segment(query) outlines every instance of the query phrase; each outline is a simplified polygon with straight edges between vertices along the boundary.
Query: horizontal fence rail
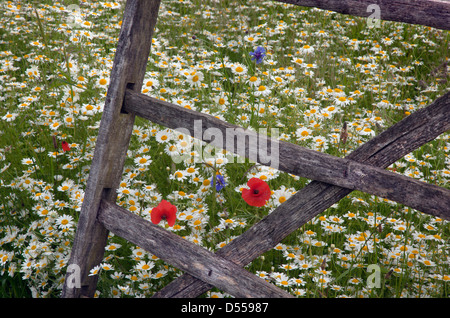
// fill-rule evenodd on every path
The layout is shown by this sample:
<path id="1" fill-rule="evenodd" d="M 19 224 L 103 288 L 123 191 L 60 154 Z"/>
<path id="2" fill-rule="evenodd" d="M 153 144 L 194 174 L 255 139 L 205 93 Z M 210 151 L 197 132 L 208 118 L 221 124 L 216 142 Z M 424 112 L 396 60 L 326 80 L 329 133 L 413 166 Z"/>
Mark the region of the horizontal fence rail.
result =
<path id="1" fill-rule="evenodd" d="M 352 192 L 348 189 L 316 181 L 313 181 L 278 207 L 262 220 L 219 250 L 217 254 L 232 261 L 240 266 L 244 266 L 260 255 L 276 246 L 281 240 L 300 227 Z M 380 167 L 385 168 L 404 156 L 449 130 L 449 121 L 442 117 L 450 112 L 450 93 L 447 93 L 425 108 L 419 110 L 389 128 L 352 152 L 347 158 Z M 185 274 L 172 282 L 155 294 L 154 297 L 197 297 L 213 287 L 190 275 Z M 450 215 L 446 215 L 446 219 L 450 219 Z"/>
<path id="2" fill-rule="evenodd" d="M 186 240 L 179 236 L 147 221 L 123 208 L 113 203 L 103 200 L 102 199 L 98 216 L 98 221 L 107 229 L 113 233 L 145 249 L 170 264 L 206 282 L 211 284 L 236 297 L 277 298 L 293 298 L 293 296 L 274 285 L 251 273 L 239 266 L 209 251 L 204 248 Z"/>
<path id="3" fill-rule="evenodd" d="M 97 282 L 97 276 L 88 276 L 89 270 L 102 261 L 108 233 L 110 231 L 151 252 L 170 264 L 186 272 L 154 295 L 154 297 L 195 297 L 215 286 L 237 297 L 294 297 L 242 268 L 258 256 L 272 248 L 288 235 L 356 189 L 398 202 L 435 216 L 450 219 L 450 194 L 449 190 L 384 170 L 392 163 L 450 129 L 450 92 L 426 107 L 417 111 L 360 147 L 345 158 L 339 158 L 271 138 L 222 121 L 212 116 L 193 111 L 149 97 L 140 93 L 160 4 L 160 0 L 147 1 L 127 0 L 124 16 L 95 151 L 69 264 L 80 265 L 81 288 L 68 287 L 66 278 L 61 297 L 93 297 Z M 149 222 L 115 204 L 117 187 L 121 177 L 134 121 L 135 114 L 175 130 L 181 130 L 196 138 L 268 166 L 313 180 L 270 214 L 224 247 L 213 253 Z M 276 0 L 280 2 L 323 9 L 362 17 L 425 25 L 446 30 L 450 29 L 450 2 L 442 0 Z M 257 140 L 257 147 L 247 147 L 247 141 L 239 145 L 236 140 Z M 66 277 L 72 277 L 68 270 Z"/>
<path id="4" fill-rule="evenodd" d="M 276 0 L 276 1 L 300 6 L 313 7 L 348 15 L 372 18 L 405 23 L 423 25 L 445 30 L 450 30 L 450 2 L 447 0 Z"/>
<path id="5" fill-rule="evenodd" d="M 257 162 L 294 175 L 335 185 L 353 190 L 358 190 L 395 201 L 429 214 L 444 218 L 450 216 L 450 190 L 385 170 L 381 168 L 365 164 L 346 158 L 340 158 L 283 141 L 279 141 L 269 137 L 220 120 L 210 115 L 194 111 L 126 89 L 123 110 L 167 127 L 188 133 L 193 137 L 248 158 L 254 158 Z M 440 99 L 439 103 L 443 103 L 447 111 L 442 112 L 440 117 L 446 129 L 450 129 L 450 99 Z M 415 117 L 417 122 L 412 124 L 428 124 L 427 119 L 423 117 L 419 118 Z M 251 147 L 250 140 L 257 141 L 257 147 Z M 205 133 L 211 129 L 215 134 Z M 241 144 L 238 140 L 249 141 Z M 268 162 L 267 157 L 271 157 L 272 161 Z M 278 150 L 274 153 L 270 153 L 274 149 Z"/>

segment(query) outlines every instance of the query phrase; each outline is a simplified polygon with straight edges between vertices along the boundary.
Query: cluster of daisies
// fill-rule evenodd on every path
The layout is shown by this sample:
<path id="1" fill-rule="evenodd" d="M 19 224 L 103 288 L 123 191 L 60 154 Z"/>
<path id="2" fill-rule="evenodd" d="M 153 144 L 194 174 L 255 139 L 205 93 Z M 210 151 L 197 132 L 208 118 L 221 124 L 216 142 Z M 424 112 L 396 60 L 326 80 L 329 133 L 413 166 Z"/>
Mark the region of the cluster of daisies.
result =
<path id="1" fill-rule="evenodd" d="M 369 27 L 365 20 L 316 9 L 307 9 L 270 1 L 225 2 L 211 1 L 168 0 L 162 2 L 141 93 L 256 131 L 261 128 L 278 130 L 277 138 L 319 151 L 342 157 L 394 123 L 431 102 L 447 90 L 448 62 L 445 55 L 448 33 L 430 28 L 383 21 L 379 27 Z M 10 278 L 19 277 L 33 297 L 59 297 L 62 288 L 93 154 L 118 38 L 125 1 L 110 2 L 85 0 L 70 8 L 63 3 L 33 4 L 17 0 L 0 3 L 0 25 L 5 30 L 0 41 L 0 99 L 3 105 L 0 111 L 0 276 Z M 246 269 L 299 297 L 440 297 L 449 295 L 450 263 L 448 252 L 449 230 L 448 221 L 427 215 L 387 200 L 354 191 L 248 265 Z M 310 181 L 250 161 L 200 142 L 193 137 L 137 118 L 122 179 L 117 191 L 117 203 L 143 218 L 211 251 L 221 248 L 290 198 Z M 158 257 L 110 233 L 103 262 L 91 269 L 90 275 L 100 275 L 96 297 L 149 297 L 182 273 Z M 448 188 L 450 177 L 450 134 L 446 133 L 389 167 L 392 171 Z M 206 296 L 225 297 L 226 293 L 213 288 Z M 346 124 L 348 134 L 343 141 L 340 132 Z M 380 283 L 372 283 L 373 267 Z"/>

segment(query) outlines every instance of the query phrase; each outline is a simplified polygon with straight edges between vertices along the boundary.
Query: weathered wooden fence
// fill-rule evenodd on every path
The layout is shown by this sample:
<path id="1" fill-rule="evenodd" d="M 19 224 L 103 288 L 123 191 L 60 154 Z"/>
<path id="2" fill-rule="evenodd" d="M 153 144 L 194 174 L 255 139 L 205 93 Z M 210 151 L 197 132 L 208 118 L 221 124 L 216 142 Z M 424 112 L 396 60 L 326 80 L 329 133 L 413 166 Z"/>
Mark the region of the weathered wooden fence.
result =
<path id="1" fill-rule="evenodd" d="M 97 283 L 97 276 L 88 276 L 90 269 L 101 263 L 109 231 L 142 247 L 186 273 L 156 293 L 154 297 L 196 297 L 214 286 L 237 297 L 292 297 L 291 295 L 241 268 L 277 245 L 281 240 L 354 190 L 358 190 L 392 200 L 429 214 L 450 220 L 450 190 L 426 183 L 384 170 L 389 165 L 450 129 L 450 92 L 439 98 L 428 106 L 415 112 L 358 148 L 345 158 L 338 158 L 252 132 L 220 120 L 212 116 L 189 110 L 145 95 L 140 93 L 150 50 L 152 33 L 156 24 L 160 0 L 127 0 L 115 58 L 94 154 L 69 265 L 78 265 L 81 282 L 80 286 L 72 285 L 73 273 L 68 270 L 61 297 L 93 297 Z M 279 159 L 276 168 L 289 173 L 314 180 L 240 236 L 215 253 L 210 252 L 129 212 L 116 204 L 116 190 L 120 182 L 136 115 L 173 129 L 184 129 L 195 135 L 195 121 L 201 121 L 202 131 L 213 127 L 223 132 L 224 140 L 210 140 L 200 134 L 203 140 L 248 157 L 266 165 L 272 165 L 248 146 L 243 154 L 234 142 L 227 142 L 227 129 L 233 131 L 233 138 L 255 138 L 270 151 L 272 143 L 277 143 Z M 304 6 L 310 6 L 363 17 L 369 16 L 367 6 L 375 2 L 380 8 L 380 19 L 426 25 L 446 30 L 450 29 L 450 3 L 437 0 L 321 0 L 281 1 Z"/>

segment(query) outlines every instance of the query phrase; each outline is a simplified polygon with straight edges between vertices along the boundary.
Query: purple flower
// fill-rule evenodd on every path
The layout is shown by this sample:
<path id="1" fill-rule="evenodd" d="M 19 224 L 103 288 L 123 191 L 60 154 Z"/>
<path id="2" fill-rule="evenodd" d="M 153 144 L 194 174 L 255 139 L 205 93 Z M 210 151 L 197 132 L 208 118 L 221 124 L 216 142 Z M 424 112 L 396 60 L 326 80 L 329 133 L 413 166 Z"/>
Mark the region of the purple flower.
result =
<path id="1" fill-rule="evenodd" d="M 258 46 L 255 50 L 254 52 L 250 52 L 251 57 L 252 56 L 251 60 L 256 60 L 257 65 L 258 64 L 262 62 L 264 57 L 266 56 L 266 52 L 264 48 L 260 46 Z"/>
<path id="2" fill-rule="evenodd" d="M 220 191 L 221 190 L 226 186 L 226 182 L 223 176 L 219 174 L 217 174 L 216 177 L 216 191 Z"/>

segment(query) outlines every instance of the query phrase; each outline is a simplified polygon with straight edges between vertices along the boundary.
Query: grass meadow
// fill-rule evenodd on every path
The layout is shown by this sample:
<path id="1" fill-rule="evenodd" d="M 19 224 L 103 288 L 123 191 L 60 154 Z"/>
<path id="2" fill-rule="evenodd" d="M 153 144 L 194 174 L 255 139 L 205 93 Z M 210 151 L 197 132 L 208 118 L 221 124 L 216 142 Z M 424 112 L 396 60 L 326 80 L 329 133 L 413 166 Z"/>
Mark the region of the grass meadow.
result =
<path id="1" fill-rule="evenodd" d="M 376 26 L 364 19 L 321 10 L 287 5 L 273 1 L 163 0 L 149 58 L 142 93 L 251 129 L 277 128 L 280 139 L 342 158 L 379 133 L 447 92 L 449 88 L 449 32 L 421 26 L 382 21 Z M 61 292 L 86 185 L 112 66 L 125 2 L 83 1 L 10 1 L 0 0 L 0 297 L 59 297 Z M 449 222 L 382 198 L 355 191 L 287 237 L 274 248 L 253 261 L 246 269 L 300 298 L 369 298 L 448 298 L 450 293 Z M 200 154 L 194 152 L 181 162 L 173 162 L 172 157 L 188 151 L 193 139 L 175 131 L 137 118 L 116 203 L 150 221 L 152 209 L 165 199 L 177 208 L 175 226 L 162 221 L 159 225 L 211 251 L 221 248 L 272 211 L 311 181 L 248 161 L 240 163 L 229 159 L 224 152 L 206 148 L 201 163 L 192 159 Z M 102 263 L 90 272 L 99 276 L 96 297 L 149 297 L 183 273 L 147 251 L 111 234 Z M 393 164 L 387 169 L 430 183 L 450 188 L 450 136 L 447 132 Z M 258 178 L 270 185 L 271 197 L 263 207 L 250 206 L 243 199 L 241 193 L 250 178 Z M 231 297 L 215 287 L 202 297 Z M 345 121 L 349 129 L 345 144 L 338 140 Z M 251 54 L 259 47 L 265 49 L 256 61 Z M 223 183 L 215 187 L 215 174 Z"/>

